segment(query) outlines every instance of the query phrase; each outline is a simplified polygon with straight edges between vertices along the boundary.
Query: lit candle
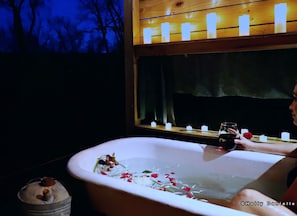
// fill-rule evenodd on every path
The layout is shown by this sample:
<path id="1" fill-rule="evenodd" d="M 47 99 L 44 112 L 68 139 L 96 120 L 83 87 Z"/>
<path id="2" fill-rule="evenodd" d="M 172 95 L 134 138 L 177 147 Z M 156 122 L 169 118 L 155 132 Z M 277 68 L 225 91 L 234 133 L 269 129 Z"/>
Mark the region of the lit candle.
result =
<path id="1" fill-rule="evenodd" d="M 167 8 L 165 15 L 168 16 L 171 14 L 171 9 L 169 8 Z"/>
<path id="2" fill-rule="evenodd" d="M 169 122 L 165 124 L 165 129 L 167 130 L 171 130 L 172 128 L 172 123 Z"/>
<path id="3" fill-rule="evenodd" d="M 250 33 L 250 19 L 249 15 L 241 15 L 243 16 L 239 16 L 239 36 L 248 36 Z"/>
<path id="4" fill-rule="evenodd" d="M 214 12 L 212 13 L 208 13 L 206 18 L 207 24 L 207 38 L 216 38 L 216 24 L 217 20 L 216 17 L 216 13 Z"/>
<path id="5" fill-rule="evenodd" d="M 287 10 L 287 4 L 285 3 L 281 3 L 279 4 L 275 4 L 274 11 L 274 32 L 277 33 L 281 33 L 286 32 L 286 28 Z"/>
<path id="6" fill-rule="evenodd" d="M 143 36 L 144 44 L 151 44 L 152 42 L 152 32 L 151 28 L 147 27 L 149 28 L 144 28 L 143 31 Z"/>
<path id="7" fill-rule="evenodd" d="M 281 135 L 281 140 L 285 141 L 289 141 L 290 139 L 290 133 L 286 132 L 282 132 Z"/>
<path id="8" fill-rule="evenodd" d="M 182 23 L 181 27 L 182 33 L 182 41 L 191 40 L 191 27 L 190 23 L 186 22 L 188 23 Z"/>
<path id="9" fill-rule="evenodd" d="M 161 32 L 162 36 L 161 41 L 164 42 L 170 42 L 170 24 L 167 22 L 163 23 L 161 25 Z"/>
<path id="10" fill-rule="evenodd" d="M 260 135 L 259 137 L 259 141 L 262 142 L 267 142 L 267 136 L 263 135 Z"/>
<path id="11" fill-rule="evenodd" d="M 188 131 L 192 131 L 193 129 L 191 125 L 187 125 L 189 126 L 186 126 L 186 130 Z"/>
<path id="12" fill-rule="evenodd" d="M 204 132 L 208 132 L 208 126 L 204 125 L 201 126 L 201 131 Z"/>
<path id="13" fill-rule="evenodd" d="M 247 132 L 249 132 L 249 130 L 244 128 L 242 130 L 241 128 L 241 133 L 242 135 Z"/>
<path id="14" fill-rule="evenodd" d="M 155 121 L 152 121 L 151 123 L 151 127 L 156 127 L 157 125 Z"/>

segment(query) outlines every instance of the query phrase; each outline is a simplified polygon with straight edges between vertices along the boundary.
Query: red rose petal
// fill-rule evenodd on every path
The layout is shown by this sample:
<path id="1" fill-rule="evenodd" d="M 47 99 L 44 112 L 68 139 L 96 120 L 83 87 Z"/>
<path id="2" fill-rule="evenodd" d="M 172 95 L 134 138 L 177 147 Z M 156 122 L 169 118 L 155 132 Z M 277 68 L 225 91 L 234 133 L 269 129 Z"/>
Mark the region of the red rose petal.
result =
<path id="1" fill-rule="evenodd" d="M 156 178 L 158 177 L 158 174 L 157 173 L 153 173 L 152 175 L 151 173 L 151 177 Z"/>
<path id="2" fill-rule="evenodd" d="M 191 193 L 187 192 L 186 194 L 188 198 L 192 198 L 193 196 Z"/>
<path id="3" fill-rule="evenodd" d="M 191 189 L 190 187 L 184 186 L 182 189 L 185 191 L 189 192 Z"/>
<path id="4" fill-rule="evenodd" d="M 246 132 L 242 135 L 247 139 L 251 139 L 253 136 L 251 132 Z"/>

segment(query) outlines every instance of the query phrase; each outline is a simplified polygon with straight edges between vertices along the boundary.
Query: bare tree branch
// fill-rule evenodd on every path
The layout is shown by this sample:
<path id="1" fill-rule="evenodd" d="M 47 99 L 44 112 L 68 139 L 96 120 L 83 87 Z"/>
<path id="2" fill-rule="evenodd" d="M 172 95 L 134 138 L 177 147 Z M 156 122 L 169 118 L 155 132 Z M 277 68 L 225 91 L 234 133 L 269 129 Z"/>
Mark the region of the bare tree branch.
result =
<path id="1" fill-rule="evenodd" d="M 91 21 L 93 17 L 93 25 L 95 26 L 94 30 L 97 30 L 100 34 L 101 43 L 106 52 L 108 53 L 110 52 L 110 48 L 109 37 L 108 32 L 110 27 L 110 23 L 112 23 L 112 18 L 108 12 L 108 8 L 107 1 L 93 0 L 80 0 L 81 7 L 83 11 L 81 12 L 85 14 L 85 16 L 90 17 L 89 21 Z"/>

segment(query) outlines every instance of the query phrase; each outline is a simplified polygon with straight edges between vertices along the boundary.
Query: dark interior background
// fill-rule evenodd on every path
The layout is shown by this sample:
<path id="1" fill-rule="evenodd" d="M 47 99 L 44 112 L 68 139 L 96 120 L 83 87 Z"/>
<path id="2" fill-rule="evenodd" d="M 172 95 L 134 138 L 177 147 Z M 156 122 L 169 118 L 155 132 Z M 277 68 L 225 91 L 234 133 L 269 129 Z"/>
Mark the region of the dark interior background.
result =
<path id="1" fill-rule="evenodd" d="M 10 54 L 0 54 L 0 63 L 1 67 L 0 80 L 1 89 L 0 93 L 1 103 L 0 107 L 1 145 L 0 170 L 1 168 L 0 180 L 5 180 L 16 175 L 25 169 L 65 156 L 112 138 L 123 136 L 124 130 L 124 118 L 125 114 L 124 107 L 124 59 L 122 54 L 43 54 L 39 53 L 26 55 Z"/>

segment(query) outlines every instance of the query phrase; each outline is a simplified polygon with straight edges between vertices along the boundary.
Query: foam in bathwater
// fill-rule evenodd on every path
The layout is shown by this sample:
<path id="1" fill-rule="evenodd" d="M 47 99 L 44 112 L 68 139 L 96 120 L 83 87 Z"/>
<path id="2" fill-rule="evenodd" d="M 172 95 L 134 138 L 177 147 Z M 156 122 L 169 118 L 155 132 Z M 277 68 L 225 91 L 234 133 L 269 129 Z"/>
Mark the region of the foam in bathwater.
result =
<path id="1" fill-rule="evenodd" d="M 157 189 L 172 192 L 179 195 L 184 195 L 193 198 L 211 200 L 209 199 L 222 200 L 229 200 L 240 190 L 253 181 L 253 179 L 244 178 L 239 176 L 232 175 L 228 175 L 221 173 L 216 173 L 210 172 L 202 168 L 198 165 L 194 166 L 189 164 L 183 164 L 171 162 L 160 160 L 140 158 L 133 158 L 125 160 L 119 161 L 121 166 L 116 166 L 110 170 L 106 175 L 126 181 Z"/>

